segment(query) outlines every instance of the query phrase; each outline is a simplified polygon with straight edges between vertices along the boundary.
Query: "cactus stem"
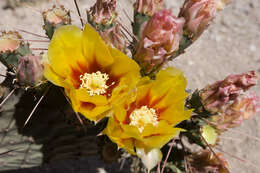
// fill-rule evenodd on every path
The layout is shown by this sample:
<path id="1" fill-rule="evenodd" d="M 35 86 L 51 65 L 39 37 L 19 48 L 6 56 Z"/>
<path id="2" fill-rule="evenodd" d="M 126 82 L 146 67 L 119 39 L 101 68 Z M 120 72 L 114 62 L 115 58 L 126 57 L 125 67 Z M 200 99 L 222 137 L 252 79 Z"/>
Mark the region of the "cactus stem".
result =
<path id="1" fill-rule="evenodd" d="M 82 27 L 84 27 L 84 23 L 78 6 L 77 0 L 74 0 L 74 3 L 76 7 L 78 14 L 79 17 L 81 22 Z"/>
<path id="2" fill-rule="evenodd" d="M 27 123 L 28 123 L 32 116 L 35 111 L 43 99 L 47 94 L 49 90 L 51 87 L 51 85 L 47 86 L 47 87 L 43 94 L 35 106 L 26 120 L 23 127 L 25 127 Z"/>
<path id="3" fill-rule="evenodd" d="M 14 92 L 17 88 L 14 88 L 5 98 L 0 104 L 0 109 L 3 105 Z"/>

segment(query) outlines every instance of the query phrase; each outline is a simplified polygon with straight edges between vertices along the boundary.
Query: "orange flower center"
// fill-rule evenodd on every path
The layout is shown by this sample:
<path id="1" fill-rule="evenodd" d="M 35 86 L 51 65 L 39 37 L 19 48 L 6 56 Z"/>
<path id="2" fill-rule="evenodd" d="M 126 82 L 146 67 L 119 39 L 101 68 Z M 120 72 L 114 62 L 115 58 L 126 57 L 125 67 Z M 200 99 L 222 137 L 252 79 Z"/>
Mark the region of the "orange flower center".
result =
<path id="1" fill-rule="evenodd" d="M 158 124 L 158 120 L 156 112 L 153 108 L 148 108 L 147 106 L 143 106 L 139 109 L 135 109 L 130 115 L 130 124 L 128 125 L 136 126 L 141 133 L 144 129 L 144 127 L 148 124 L 152 124 L 153 126 L 157 126 Z"/>
<path id="2" fill-rule="evenodd" d="M 80 88 L 83 88 L 87 90 L 90 96 L 100 95 L 106 93 L 106 90 L 109 86 L 106 85 L 107 81 L 109 78 L 109 77 L 106 73 L 102 73 L 99 71 L 97 71 L 97 72 L 89 74 L 90 73 L 85 73 L 84 75 L 80 75 L 80 77 L 81 83 Z"/>

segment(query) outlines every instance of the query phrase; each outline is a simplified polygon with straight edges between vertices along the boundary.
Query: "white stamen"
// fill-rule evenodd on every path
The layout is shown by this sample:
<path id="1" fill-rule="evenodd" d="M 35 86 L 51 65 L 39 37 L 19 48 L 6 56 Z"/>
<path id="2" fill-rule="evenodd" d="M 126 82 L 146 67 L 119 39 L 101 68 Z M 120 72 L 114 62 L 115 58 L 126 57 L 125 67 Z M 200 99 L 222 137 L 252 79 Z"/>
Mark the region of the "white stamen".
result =
<path id="1" fill-rule="evenodd" d="M 152 124 L 153 126 L 157 126 L 158 124 L 158 120 L 157 115 L 155 109 L 151 108 L 146 107 L 148 106 L 143 106 L 139 109 L 135 109 L 130 115 L 130 121 L 131 121 L 129 125 L 136 126 L 139 130 L 142 134 L 142 132 L 147 124 Z"/>
<path id="2" fill-rule="evenodd" d="M 80 79 L 82 83 L 81 82 L 80 88 L 86 88 L 90 96 L 99 95 L 106 93 L 106 90 L 109 86 L 106 85 L 106 83 L 109 78 L 109 77 L 106 73 L 102 73 L 99 71 L 97 71 L 97 72 L 89 74 L 90 73 L 85 73 L 84 75 L 80 75 Z"/>

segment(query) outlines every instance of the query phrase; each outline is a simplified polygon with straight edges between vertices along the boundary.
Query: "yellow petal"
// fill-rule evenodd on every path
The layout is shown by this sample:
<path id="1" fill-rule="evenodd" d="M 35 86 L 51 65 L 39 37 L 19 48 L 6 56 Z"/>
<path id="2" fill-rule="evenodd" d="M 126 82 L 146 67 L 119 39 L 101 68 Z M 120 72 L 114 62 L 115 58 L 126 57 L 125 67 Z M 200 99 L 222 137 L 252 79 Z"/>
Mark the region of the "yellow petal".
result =
<path id="1" fill-rule="evenodd" d="M 62 81 L 66 80 L 54 72 L 50 66 L 49 65 L 45 65 L 44 67 L 44 71 L 43 73 L 44 77 L 54 84 L 58 86 L 64 87 L 62 86 L 64 86 L 64 82 Z"/>
<path id="2" fill-rule="evenodd" d="M 112 109 L 114 110 L 114 114 L 113 115 L 116 119 L 117 120 L 121 123 L 125 120 L 126 116 L 126 110 L 121 106 L 116 106 Z"/>
<path id="3" fill-rule="evenodd" d="M 111 72 L 110 73 L 115 76 L 127 75 L 128 74 L 134 75 L 138 78 L 140 69 L 137 63 L 126 55 L 117 49 L 110 47 L 109 48 L 111 54 L 114 58 L 115 62 L 113 64 L 110 68 L 111 68 Z M 133 73 L 128 73 L 131 72 Z"/>
<path id="4" fill-rule="evenodd" d="M 83 114 L 86 118 L 92 121 L 97 121 L 105 117 L 106 115 L 107 114 L 103 114 L 110 109 L 110 106 L 106 105 L 104 106 L 98 106 L 92 109 L 92 108 L 83 107 L 81 106 L 79 110 L 79 112 Z"/>
<path id="5" fill-rule="evenodd" d="M 86 59 L 83 57 L 82 50 L 81 39 L 82 41 L 82 32 L 78 27 L 69 25 L 65 25 L 67 26 L 63 26 L 56 30 L 52 38 L 48 51 L 48 57 L 50 65 L 55 72 L 55 73 L 64 78 L 68 78 L 68 74 L 71 70 L 71 68 L 77 68 L 79 63 L 85 63 Z"/>
<path id="6" fill-rule="evenodd" d="M 173 128 L 166 134 L 164 134 L 147 137 L 139 141 L 138 139 L 136 142 L 136 146 L 142 146 L 146 148 L 160 148 L 162 147 L 174 137 L 175 137 L 180 134 L 178 133 L 182 130 L 177 128 Z"/>
<path id="7" fill-rule="evenodd" d="M 86 89 L 82 88 L 78 89 L 76 89 L 71 92 L 76 92 L 74 93 L 75 95 L 75 99 L 77 99 L 82 102 L 89 102 L 94 104 L 98 106 L 100 105 L 104 105 L 108 104 L 108 101 L 106 97 L 102 95 L 98 95 L 90 96 Z"/>
<path id="8" fill-rule="evenodd" d="M 111 56 L 110 52 L 105 43 L 97 32 L 88 24 L 86 24 L 83 33 L 82 43 L 83 45 L 83 53 L 85 57 L 87 57 L 89 61 L 96 61 L 101 67 L 105 67 L 111 65 L 114 61 L 113 57 Z"/>

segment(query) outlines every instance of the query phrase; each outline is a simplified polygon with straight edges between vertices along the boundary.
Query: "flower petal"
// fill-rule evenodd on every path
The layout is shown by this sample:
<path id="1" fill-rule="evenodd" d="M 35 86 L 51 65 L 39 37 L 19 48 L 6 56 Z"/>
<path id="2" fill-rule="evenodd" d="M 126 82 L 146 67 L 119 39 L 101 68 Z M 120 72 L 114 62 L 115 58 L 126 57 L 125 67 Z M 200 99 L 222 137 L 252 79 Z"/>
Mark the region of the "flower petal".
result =
<path id="1" fill-rule="evenodd" d="M 86 58 L 88 58 L 88 60 L 92 62 L 96 62 L 98 64 L 102 67 L 105 67 L 111 65 L 114 61 L 113 57 L 111 56 L 110 52 L 105 43 L 100 36 L 90 25 L 86 24 L 83 33 L 82 43 L 83 45 L 83 53 Z"/>
<path id="2" fill-rule="evenodd" d="M 82 32 L 78 27 L 69 25 L 68 25 L 60 27 L 58 30 L 56 30 L 52 38 L 48 51 L 48 56 L 49 62 L 53 70 L 56 73 L 60 76 L 64 78 L 67 78 L 71 68 L 77 68 L 79 62 L 85 61 L 85 60 L 84 56 L 83 58 L 81 41 L 82 37 Z"/>
<path id="3" fill-rule="evenodd" d="M 135 61 L 131 59 L 126 55 L 117 49 L 110 47 L 109 48 L 111 54 L 114 58 L 115 62 L 113 64 L 110 68 L 111 68 L 111 72 L 110 73 L 115 76 L 120 76 L 129 74 L 134 75 L 138 77 L 139 75 L 139 71 L 140 69 L 138 65 Z M 135 72 L 133 73 L 128 73 L 130 72 Z"/>

